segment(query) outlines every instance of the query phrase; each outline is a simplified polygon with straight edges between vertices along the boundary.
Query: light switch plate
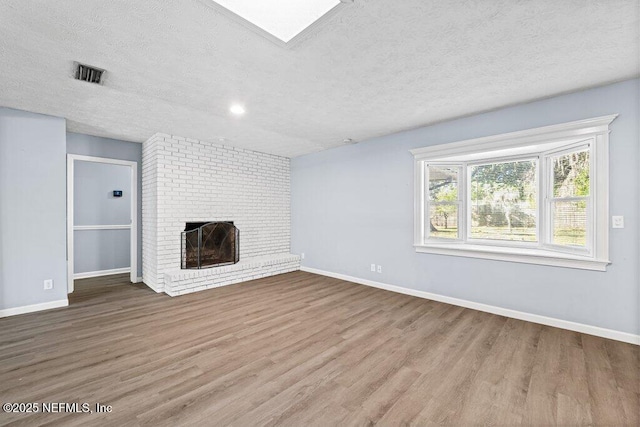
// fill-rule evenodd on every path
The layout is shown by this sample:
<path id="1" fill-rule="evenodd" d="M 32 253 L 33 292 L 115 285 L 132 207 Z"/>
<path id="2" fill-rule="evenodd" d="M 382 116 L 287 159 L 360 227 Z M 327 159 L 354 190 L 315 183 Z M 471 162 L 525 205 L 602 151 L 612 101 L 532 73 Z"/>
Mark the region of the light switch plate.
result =
<path id="1" fill-rule="evenodd" d="M 624 228 L 624 217 L 622 216 L 612 216 L 612 228 Z"/>

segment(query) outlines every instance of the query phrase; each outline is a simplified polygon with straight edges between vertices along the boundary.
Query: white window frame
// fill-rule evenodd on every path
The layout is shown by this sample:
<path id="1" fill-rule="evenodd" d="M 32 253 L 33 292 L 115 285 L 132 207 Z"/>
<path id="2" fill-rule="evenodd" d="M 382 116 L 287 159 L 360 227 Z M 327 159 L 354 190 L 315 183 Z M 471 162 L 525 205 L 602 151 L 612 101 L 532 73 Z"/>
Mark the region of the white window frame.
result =
<path id="1" fill-rule="evenodd" d="M 464 182 L 464 173 L 462 165 L 457 163 L 450 164 L 444 163 L 434 163 L 428 165 L 446 168 L 454 168 L 458 169 L 458 180 L 456 185 L 457 193 L 457 202 L 436 202 L 435 205 L 456 205 L 458 209 L 457 212 L 458 236 L 454 239 L 434 238 L 436 240 L 444 242 L 461 241 L 463 234 L 463 229 L 459 226 L 464 222 L 462 218 L 466 209 L 466 205 L 465 194 L 463 190 L 464 185 L 460 185 Z M 423 197 L 425 198 L 425 205 L 429 206 L 427 202 L 429 195 L 425 187 L 425 193 Z M 429 177 L 428 170 L 425 168 L 425 177 L 424 175 L 425 182 L 429 182 Z M 428 212 L 423 219 L 426 222 L 428 222 Z M 428 207 L 425 209 L 428 211 Z"/>
<path id="2" fill-rule="evenodd" d="M 545 153 L 541 160 L 546 163 L 546 172 L 545 183 L 541 190 L 544 197 L 544 217 L 546 221 L 543 233 L 547 241 L 546 245 L 550 250 L 554 250 L 593 257 L 595 245 L 594 241 L 595 229 L 596 225 L 594 222 L 594 202 L 597 191 L 594 185 L 594 180 L 590 180 L 590 187 L 589 196 L 571 197 L 572 198 L 564 197 L 557 198 L 553 196 L 553 168 L 551 162 L 553 158 L 580 151 L 583 148 L 587 148 L 590 155 L 590 169 L 589 173 L 590 177 L 595 177 L 597 172 L 592 159 L 594 152 L 595 144 L 593 140 L 585 141 Z M 571 247 L 554 244 L 552 240 L 553 228 L 553 212 L 552 207 L 553 201 L 558 200 L 570 201 L 570 199 L 575 200 L 582 199 L 586 199 L 587 207 L 587 215 L 586 244 L 585 248 Z"/>
<path id="3" fill-rule="evenodd" d="M 490 246 L 527 247 L 536 247 L 540 241 L 540 223 L 539 218 L 541 217 L 540 204 L 540 200 L 537 200 L 536 215 L 536 242 L 512 241 L 507 240 L 487 239 L 475 238 L 471 236 L 471 227 L 468 225 L 471 224 L 471 209 L 466 209 L 466 221 L 465 225 L 466 231 L 466 241 L 469 242 Z M 467 176 L 465 192 L 468 192 L 471 187 L 471 177 L 468 172 L 468 168 L 474 166 L 530 160 L 536 159 L 536 186 L 540 189 L 540 156 L 535 153 L 516 156 L 492 158 L 488 157 L 485 159 L 463 163 L 463 167 Z M 538 199 L 540 196 L 540 192 L 538 189 Z"/>
<path id="4" fill-rule="evenodd" d="M 603 271 L 609 263 L 609 140 L 610 124 L 618 115 L 605 116 L 521 131 L 432 146 L 410 150 L 414 157 L 415 191 L 414 202 L 414 245 L 416 252 L 477 258 Z M 468 165 L 537 158 L 537 242 L 517 242 L 470 238 L 470 224 L 467 193 L 469 188 Z M 590 191 L 587 214 L 587 248 L 575 248 L 551 243 L 551 210 L 552 182 L 549 174 L 551 159 L 563 153 L 577 151 L 588 144 L 590 155 Z M 458 187 L 459 208 L 458 217 L 458 239 L 443 239 L 425 238 L 425 227 L 428 222 L 428 194 L 425 190 L 427 165 L 460 166 L 460 173 Z"/>

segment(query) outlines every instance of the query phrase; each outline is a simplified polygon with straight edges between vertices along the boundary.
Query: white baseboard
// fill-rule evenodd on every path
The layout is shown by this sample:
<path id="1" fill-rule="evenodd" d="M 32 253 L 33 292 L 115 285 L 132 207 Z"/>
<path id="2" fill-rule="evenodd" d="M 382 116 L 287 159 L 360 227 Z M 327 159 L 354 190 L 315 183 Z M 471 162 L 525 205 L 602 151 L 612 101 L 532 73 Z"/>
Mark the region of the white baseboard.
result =
<path id="1" fill-rule="evenodd" d="M 137 276 L 135 283 L 139 283 L 143 281 L 143 278 L 139 276 L 138 278 Z"/>
<path id="2" fill-rule="evenodd" d="M 118 274 L 130 273 L 131 270 L 129 266 L 125 268 L 122 268 L 106 270 L 94 271 L 90 272 L 76 273 L 74 275 L 74 279 L 81 279 L 97 277 Z"/>
<path id="3" fill-rule="evenodd" d="M 49 302 L 30 305 L 5 309 L 0 310 L 0 318 L 29 313 L 57 308 L 64 307 L 69 305 L 68 299 L 63 299 Z"/>
<path id="4" fill-rule="evenodd" d="M 640 335 L 636 335 L 628 333 L 575 322 L 528 313 L 451 297 L 374 281 L 302 266 L 299 270 L 303 271 L 335 278 L 377 288 L 445 303 L 503 316 L 587 334 L 611 339 L 637 345 L 640 345 Z"/>

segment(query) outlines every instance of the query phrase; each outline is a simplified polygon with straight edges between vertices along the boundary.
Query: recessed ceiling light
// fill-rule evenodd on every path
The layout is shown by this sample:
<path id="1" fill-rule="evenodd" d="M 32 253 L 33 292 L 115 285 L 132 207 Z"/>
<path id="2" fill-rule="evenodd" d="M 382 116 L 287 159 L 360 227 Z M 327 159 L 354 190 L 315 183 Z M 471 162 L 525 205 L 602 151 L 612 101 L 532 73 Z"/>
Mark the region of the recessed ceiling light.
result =
<path id="1" fill-rule="evenodd" d="M 214 0 L 221 6 L 285 42 L 288 42 L 343 1 L 339 0 L 307 0 L 303 1 L 297 0 Z"/>
<path id="2" fill-rule="evenodd" d="M 233 104 L 230 108 L 230 112 L 235 115 L 242 115 L 246 113 L 244 106 L 243 106 L 239 104 Z"/>

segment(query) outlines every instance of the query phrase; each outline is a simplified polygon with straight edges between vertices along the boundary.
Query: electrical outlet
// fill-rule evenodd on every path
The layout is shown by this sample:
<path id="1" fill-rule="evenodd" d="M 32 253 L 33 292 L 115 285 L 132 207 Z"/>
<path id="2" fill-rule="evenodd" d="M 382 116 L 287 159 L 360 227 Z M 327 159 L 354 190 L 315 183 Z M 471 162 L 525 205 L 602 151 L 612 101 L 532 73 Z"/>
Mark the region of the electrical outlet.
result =
<path id="1" fill-rule="evenodd" d="M 48 280 L 44 280 L 44 290 L 49 290 L 53 289 L 53 280 L 51 279 L 46 279 Z"/>
<path id="2" fill-rule="evenodd" d="M 612 228 L 624 228 L 624 217 L 622 216 L 612 216 Z"/>
<path id="3" fill-rule="evenodd" d="M 303 253 L 305 252 L 301 253 L 301 259 L 305 259 L 305 253 Z"/>
<path id="4" fill-rule="evenodd" d="M 377 267 L 377 273 L 382 273 L 382 267 L 383 266 L 379 265 Z"/>
<path id="5" fill-rule="evenodd" d="M 376 266 L 375 264 L 371 264 L 371 267 L 370 268 L 372 272 L 375 272 L 376 270 Z"/>

